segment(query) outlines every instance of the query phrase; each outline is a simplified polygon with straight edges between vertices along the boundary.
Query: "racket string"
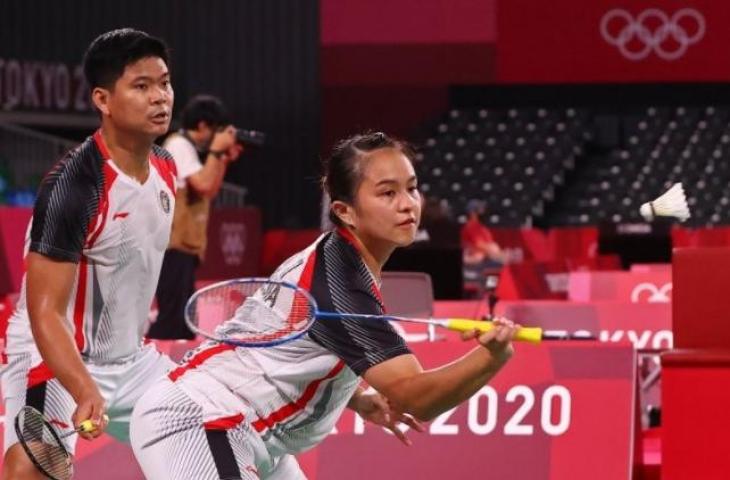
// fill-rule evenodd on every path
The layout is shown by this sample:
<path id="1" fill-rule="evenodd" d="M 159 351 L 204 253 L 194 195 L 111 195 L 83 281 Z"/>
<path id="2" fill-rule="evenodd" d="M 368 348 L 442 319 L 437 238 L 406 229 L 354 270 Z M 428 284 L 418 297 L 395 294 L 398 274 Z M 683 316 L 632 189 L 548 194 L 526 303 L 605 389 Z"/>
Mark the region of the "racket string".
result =
<path id="1" fill-rule="evenodd" d="M 297 335 L 309 328 L 314 318 L 314 307 L 308 298 L 294 288 L 287 287 L 269 282 L 248 281 L 221 285 L 199 293 L 188 310 L 193 324 L 203 332 L 213 331 L 215 337 L 247 344 L 273 342 Z M 213 325 L 206 325 L 211 318 L 216 320 Z"/>
<path id="2" fill-rule="evenodd" d="M 54 479 L 61 480 L 71 479 L 73 473 L 71 458 L 66 449 L 61 443 L 53 428 L 38 411 L 23 408 L 19 414 L 18 423 L 18 431 L 19 439 L 26 448 L 27 453 L 40 469 Z"/>

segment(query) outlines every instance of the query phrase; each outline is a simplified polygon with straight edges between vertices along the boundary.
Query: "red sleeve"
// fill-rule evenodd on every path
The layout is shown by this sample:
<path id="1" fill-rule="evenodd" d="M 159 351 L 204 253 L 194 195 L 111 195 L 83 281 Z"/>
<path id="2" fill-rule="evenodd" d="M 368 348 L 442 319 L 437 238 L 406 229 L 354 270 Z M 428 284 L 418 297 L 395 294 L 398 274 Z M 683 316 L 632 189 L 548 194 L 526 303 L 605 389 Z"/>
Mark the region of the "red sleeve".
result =
<path id="1" fill-rule="evenodd" d="M 494 239 L 489 229 L 485 226 L 480 224 L 480 238 L 484 241 L 488 243 L 494 243 Z"/>
<path id="2" fill-rule="evenodd" d="M 493 243 L 494 241 L 493 237 L 489 229 L 482 224 L 477 222 L 467 222 L 462 228 L 461 233 L 462 247 L 473 247 L 479 242 Z"/>

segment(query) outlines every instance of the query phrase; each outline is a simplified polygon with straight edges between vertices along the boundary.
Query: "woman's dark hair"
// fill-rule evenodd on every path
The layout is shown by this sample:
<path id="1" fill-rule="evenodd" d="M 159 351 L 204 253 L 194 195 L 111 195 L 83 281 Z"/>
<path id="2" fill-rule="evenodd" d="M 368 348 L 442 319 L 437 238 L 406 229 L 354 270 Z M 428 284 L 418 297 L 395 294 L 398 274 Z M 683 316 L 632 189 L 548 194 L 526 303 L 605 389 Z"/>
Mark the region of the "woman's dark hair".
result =
<path id="1" fill-rule="evenodd" d="M 411 162 L 414 156 L 412 147 L 405 142 L 391 137 L 381 132 L 369 132 L 361 134 L 357 134 L 341 141 L 336 144 L 330 156 L 323 163 L 324 174 L 321 181 L 323 190 L 330 196 L 330 203 L 338 200 L 352 205 L 356 193 L 362 179 L 362 169 L 360 161 L 369 154 L 377 150 L 385 148 L 394 148 L 400 150 Z M 337 226 L 343 226 L 343 222 L 330 207 L 329 216 L 330 220 Z"/>
<path id="2" fill-rule="evenodd" d="M 83 64 L 84 73 L 90 89 L 100 87 L 111 89 L 115 83 L 123 74 L 126 67 L 144 58 L 153 57 L 159 57 L 167 64 L 169 64 L 169 50 L 163 41 L 144 32 L 128 28 L 124 28 L 107 32 L 97 37 L 89 46 L 84 55 Z"/>
<path id="3" fill-rule="evenodd" d="M 187 130 L 192 130 L 197 129 L 199 121 L 202 121 L 212 128 L 223 127 L 230 123 L 228 114 L 222 102 L 219 98 L 211 95 L 200 94 L 195 96 L 190 99 L 181 112 L 182 127 Z"/>

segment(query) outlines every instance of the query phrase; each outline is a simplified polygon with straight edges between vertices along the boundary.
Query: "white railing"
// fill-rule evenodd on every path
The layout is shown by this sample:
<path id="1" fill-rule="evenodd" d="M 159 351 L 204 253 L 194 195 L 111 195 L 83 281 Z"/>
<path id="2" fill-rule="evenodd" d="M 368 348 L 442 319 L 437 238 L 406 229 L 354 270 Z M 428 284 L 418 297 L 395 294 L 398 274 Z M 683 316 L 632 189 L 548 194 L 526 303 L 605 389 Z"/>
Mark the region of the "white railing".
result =
<path id="1" fill-rule="evenodd" d="M 9 182 L 11 187 L 27 189 L 35 191 L 41 179 L 60 158 L 69 150 L 75 147 L 79 143 L 0 121 L 0 174 Z M 224 182 L 213 203 L 214 208 L 241 207 L 245 206 L 246 187 Z"/>
<path id="2" fill-rule="evenodd" d="M 36 189 L 39 182 L 49 169 L 70 149 L 76 146 L 75 142 L 14 125 L 0 122 L 0 170 L 12 187 Z"/>
<path id="3" fill-rule="evenodd" d="M 220 190 L 213 203 L 213 208 L 241 207 L 245 206 L 245 197 L 247 193 L 247 189 L 241 186 L 224 182 L 222 185 Z"/>

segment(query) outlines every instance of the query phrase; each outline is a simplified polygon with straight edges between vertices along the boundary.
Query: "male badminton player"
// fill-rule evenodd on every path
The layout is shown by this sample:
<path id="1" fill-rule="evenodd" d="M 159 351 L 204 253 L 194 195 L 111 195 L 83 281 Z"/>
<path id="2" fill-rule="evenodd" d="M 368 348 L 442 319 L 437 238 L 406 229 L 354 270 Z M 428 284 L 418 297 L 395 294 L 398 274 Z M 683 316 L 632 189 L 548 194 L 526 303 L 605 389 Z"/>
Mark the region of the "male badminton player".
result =
<path id="1" fill-rule="evenodd" d="M 244 348 L 209 341 L 188 355 L 184 363 L 150 389 L 135 406 L 130 429 L 133 449 L 147 478 L 158 480 L 207 479 L 305 479 L 293 455 L 316 445 L 328 435 L 346 406 L 370 419 L 376 403 L 387 410 L 390 420 L 382 422 L 394 430 L 398 421 L 412 422 L 406 414 L 427 421 L 464 401 L 491 379 L 512 355 L 511 340 L 519 326 L 500 319 L 495 328 L 479 336 L 470 331 L 464 337 L 479 342 L 470 353 L 441 368 L 425 371 L 400 337 L 386 321 L 363 322 L 343 319 L 315 321 L 311 329 L 297 340 L 267 348 Z M 379 291 L 382 267 L 395 248 L 413 242 L 420 217 L 421 204 L 409 148 L 381 133 L 354 136 L 339 143 L 325 167 L 324 185 L 332 201 L 331 214 L 337 230 L 327 233 L 279 267 L 272 277 L 293 283 L 310 291 L 322 311 L 381 314 L 385 311 Z M 236 322 L 248 329 L 263 317 L 247 315 L 242 307 L 228 325 L 235 327 Z M 362 378 L 379 393 L 368 393 L 359 386 Z M 283 302 L 282 295 L 266 295 L 271 303 Z"/>
<path id="2" fill-rule="evenodd" d="M 90 418 L 97 425 L 96 431 L 80 435 L 93 439 L 105 429 L 121 440 L 128 438 L 128 423 L 134 403 L 156 377 L 163 376 L 174 363 L 150 346 L 142 347 L 142 336 L 170 232 L 174 203 L 174 164 L 168 153 L 153 144 L 154 139 L 168 131 L 173 102 L 165 43 L 140 31 L 126 29 L 107 32 L 93 41 L 84 56 L 84 69 L 93 102 L 102 122 L 99 130 L 58 162 L 41 183 L 26 241 L 26 271 L 19 300 L 8 325 L 6 351 L 9 364 L 1 379 L 7 425 L 4 431 L 4 480 L 42 478 L 18 443 L 11 421 L 25 404 L 38 409 L 57 427 L 69 430 Z M 68 449 L 73 452 L 77 435 L 63 439 Z M 102 419 L 106 412 L 111 420 L 108 427 Z"/>

